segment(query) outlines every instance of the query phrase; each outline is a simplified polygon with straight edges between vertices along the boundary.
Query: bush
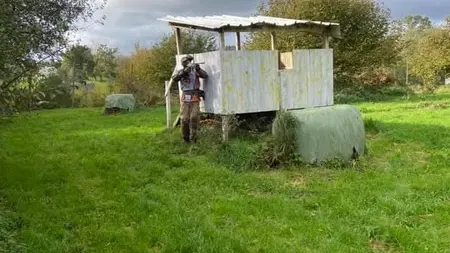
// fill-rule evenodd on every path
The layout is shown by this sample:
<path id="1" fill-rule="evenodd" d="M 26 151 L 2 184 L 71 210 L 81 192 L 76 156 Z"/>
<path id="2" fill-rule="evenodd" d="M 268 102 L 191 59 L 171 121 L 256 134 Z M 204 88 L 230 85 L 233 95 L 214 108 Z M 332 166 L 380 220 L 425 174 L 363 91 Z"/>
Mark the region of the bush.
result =
<path id="1" fill-rule="evenodd" d="M 338 90 L 335 91 L 334 98 L 336 104 L 345 104 L 358 102 L 375 101 L 381 101 L 405 96 L 412 93 L 411 89 L 405 86 L 393 85 L 381 87 L 368 87 L 362 86 L 350 87 Z"/>
<path id="2" fill-rule="evenodd" d="M 296 133 L 298 127 L 300 127 L 297 120 L 289 113 L 285 111 L 279 111 L 276 116 L 272 128 L 272 135 L 266 138 L 255 151 L 251 166 L 257 168 L 276 168 L 276 167 L 289 165 L 300 161 L 295 154 L 295 143 L 297 138 Z"/>

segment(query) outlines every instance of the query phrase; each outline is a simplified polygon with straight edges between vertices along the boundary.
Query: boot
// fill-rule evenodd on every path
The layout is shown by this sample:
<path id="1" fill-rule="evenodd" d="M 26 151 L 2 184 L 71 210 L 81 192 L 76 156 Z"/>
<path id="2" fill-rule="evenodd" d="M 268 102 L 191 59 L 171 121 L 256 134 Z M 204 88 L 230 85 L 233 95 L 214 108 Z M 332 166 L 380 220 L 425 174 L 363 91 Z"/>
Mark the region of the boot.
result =
<path id="1" fill-rule="evenodd" d="M 189 138 L 190 133 L 189 122 L 182 122 L 182 133 L 183 139 L 185 143 L 189 143 L 190 142 L 190 138 Z"/>
<path id="2" fill-rule="evenodd" d="M 191 129 L 190 138 L 191 142 L 195 143 L 197 142 L 198 128 L 198 123 L 195 119 L 191 121 L 191 127 L 190 131 Z"/>

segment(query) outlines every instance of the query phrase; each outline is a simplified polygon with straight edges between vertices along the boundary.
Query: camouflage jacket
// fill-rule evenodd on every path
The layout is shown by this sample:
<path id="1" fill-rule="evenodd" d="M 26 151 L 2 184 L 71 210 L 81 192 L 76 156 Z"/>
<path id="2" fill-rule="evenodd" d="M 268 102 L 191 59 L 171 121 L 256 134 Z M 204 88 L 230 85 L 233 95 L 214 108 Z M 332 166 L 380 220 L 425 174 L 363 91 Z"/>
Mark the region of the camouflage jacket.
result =
<path id="1" fill-rule="evenodd" d="M 200 82 L 199 78 L 203 78 L 204 79 L 208 77 L 208 76 L 207 72 L 200 68 L 196 70 L 192 67 L 187 67 L 183 69 L 178 71 L 172 78 L 174 82 L 181 82 L 181 87 L 183 91 L 187 91 L 198 90 L 200 87 Z"/>

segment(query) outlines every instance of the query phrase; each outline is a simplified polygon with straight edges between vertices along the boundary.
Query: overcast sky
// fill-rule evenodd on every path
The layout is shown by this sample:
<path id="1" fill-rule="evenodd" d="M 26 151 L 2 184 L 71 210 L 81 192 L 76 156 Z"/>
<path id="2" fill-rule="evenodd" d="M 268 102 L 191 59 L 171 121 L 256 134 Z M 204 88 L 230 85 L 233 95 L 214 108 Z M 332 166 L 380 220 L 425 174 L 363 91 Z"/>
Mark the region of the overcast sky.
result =
<path id="1" fill-rule="evenodd" d="M 108 0 L 107 4 L 100 14 L 106 15 L 106 20 L 103 25 L 83 24 L 84 31 L 78 33 L 77 37 L 81 39 L 82 43 L 90 45 L 95 45 L 101 43 L 107 44 L 114 47 L 118 47 L 122 54 L 128 54 L 133 50 L 135 43 L 139 41 L 142 46 L 149 46 L 158 41 L 161 36 L 165 33 L 171 32 L 170 27 L 164 22 L 156 19 L 168 15 L 179 16 L 194 15 L 202 16 L 207 15 L 221 15 L 225 14 L 229 15 L 248 16 L 254 13 L 260 0 Z M 400 18 L 406 15 L 415 14 L 427 15 L 434 21 L 438 22 L 450 14 L 450 0 L 382 0 L 385 6 L 390 9 L 393 18 Z"/>

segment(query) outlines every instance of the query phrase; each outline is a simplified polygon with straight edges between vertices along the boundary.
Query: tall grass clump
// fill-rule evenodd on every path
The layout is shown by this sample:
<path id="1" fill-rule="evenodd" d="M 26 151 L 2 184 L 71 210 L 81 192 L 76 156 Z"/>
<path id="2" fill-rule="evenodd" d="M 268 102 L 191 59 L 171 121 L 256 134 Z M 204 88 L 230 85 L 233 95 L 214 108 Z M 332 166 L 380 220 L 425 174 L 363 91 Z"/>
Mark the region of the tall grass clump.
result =
<path id="1" fill-rule="evenodd" d="M 286 111 L 283 110 L 278 112 L 272 124 L 272 133 L 260 146 L 256 152 L 254 161 L 251 165 L 257 168 L 272 168 L 289 165 L 298 160 L 295 154 L 295 142 L 297 137 L 296 133 L 297 129 L 300 125 L 293 115 Z"/>

